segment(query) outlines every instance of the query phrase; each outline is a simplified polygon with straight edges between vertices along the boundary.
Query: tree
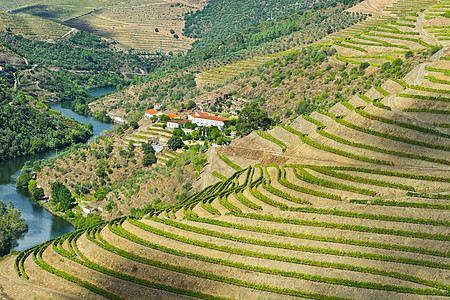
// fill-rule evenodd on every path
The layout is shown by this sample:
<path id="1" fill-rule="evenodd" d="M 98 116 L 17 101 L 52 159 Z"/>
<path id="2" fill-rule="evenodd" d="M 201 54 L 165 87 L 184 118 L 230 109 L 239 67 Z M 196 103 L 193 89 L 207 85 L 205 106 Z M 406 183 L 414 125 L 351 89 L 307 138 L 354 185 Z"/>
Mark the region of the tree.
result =
<path id="1" fill-rule="evenodd" d="M 160 121 L 163 122 L 165 122 L 170 121 L 170 117 L 166 115 L 161 115 L 160 117 Z"/>
<path id="2" fill-rule="evenodd" d="M 33 200 L 37 201 L 38 200 L 43 199 L 45 195 L 43 188 L 36 188 L 32 194 L 32 196 Z"/>
<path id="3" fill-rule="evenodd" d="M 133 157 L 134 155 L 134 151 L 135 147 L 133 141 L 130 140 L 127 148 L 128 150 L 128 157 Z"/>
<path id="4" fill-rule="evenodd" d="M 62 211 L 66 211 L 66 210 L 70 209 L 74 201 L 68 188 L 60 182 L 56 180 L 51 186 L 51 195 L 52 200 L 51 201 L 56 207 Z"/>
<path id="5" fill-rule="evenodd" d="M 195 102 L 193 100 L 189 100 L 185 107 L 185 108 L 189 110 L 190 109 L 192 109 L 196 107 L 197 106 Z"/>
<path id="6" fill-rule="evenodd" d="M 167 144 L 169 148 L 173 150 L 177 150 L 178 148 L 182 148 L 182 147 L 184 144 L 181 138 L 177 136 L 172 136 L 174 137 L 170 138 Z"/>
<path id="7" fill-rule="evenodd" d="M 239 112 L 238 120 L 236 126 L 238 130 L 243 132 L 243 134 L 249 134 L 252 130 L 256 130 L 260 128 L 264 130 L 268 130 L 273 123 L 274 123 L 272 119 L 268 117 L 268 113 L 265 111 L 259 108 L 257 102 L 253 102 L 248 106 L 247 106 Z"/>
<path id="8" fill-rule="evenodd" d="M 15 209 L 12 203 L 8 205 L 4 202 L 0 200 L 0 257 L 8 253 L 13 245 L 14 239 L 21 233 L 27 230 L 28 228 L 23 218 L 21 218 L 21 214 L 19 210 Z"/>
<path id="9" fill-rule="evenodd" d="M 142 143 L 142 150 L 145 156 L 145 154 L 147 154 L 151 153 L 155 154 L 155 151 L 152 145 L 148 143 L 144 143 L 143 145 Z"/>
<path id="10" fill-rule="evenodd" d="M 157 159 L 154 153 L 148 153 L 143 156 L 142 161 L 143 166 L 149 166 L 157 162 Z"/>
<path id="11" fill-rule="evenodd" d="M 367 62 L 364 62 L 360 64 L 359 69 L 360 71 L 364 70 L 370 66 L 371 65 Z"/>
<path id="12" fill-rule="evenodd" d="M 98 200 L 96 201 L 101 201 L 105 199 L 107 194 L 108 193 L 101 188 L 99 188 L 94 194 L 93 196 Z"/>
<path id="13" fill-rule="evenodd" d="M 137 121 L 133 120 L 129 122 L 129 125 L 134 129 L 138 129 L 139 127 L 139 125 Z"/>

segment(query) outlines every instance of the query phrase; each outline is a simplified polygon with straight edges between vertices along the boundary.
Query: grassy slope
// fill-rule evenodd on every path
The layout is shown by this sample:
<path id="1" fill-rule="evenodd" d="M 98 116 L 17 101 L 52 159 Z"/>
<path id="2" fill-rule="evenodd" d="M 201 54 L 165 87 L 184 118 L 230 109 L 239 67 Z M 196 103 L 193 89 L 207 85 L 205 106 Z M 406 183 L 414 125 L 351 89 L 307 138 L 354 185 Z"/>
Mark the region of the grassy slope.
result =
<path id="1" fill-rule="evenodd" d="M 322 112 L 316 112 L 305 118 L 299 117 L 287 125 L 273 128 L 269 133 L 278 143 L 254 133 L 219 149 L 221 159 L 213 155 L 210 171 L 232 175 L 236 169 L 253 165 L 252 169 L 240 171 L 224 181 L 212 176 L 206 181 L 214 184 L 168 209 L 153 211 L 152 218 L 132 219 L 119 219 L 105 226 L 65 236 L 51 244 L 43 244 L 27 256 L 19 256 L 17 267 L 22 277 L 29 276 L 32 283 L 41 284 L 46 271 L 35 268 L 36 263 L 90 290 L 114 299 L 155 292 L 162 297 L 182 297 L 186 295 L 203 298 L 255 298 L 290 299 L 294 296 L 318 299 L 349 298 L 353 299 L 384 298 L 418 299 L 423 297 L 448 296 L 449 282 L 445 275 L 448 268 L 448 193 L 449 189 L 448 152 L 449 136 L 445 128 L 433 125 L 433 119 L 438 120 L 442 114 L 404 111 L 397 93 L 420 96 L 410 98 L 410 108 L 427 97 L 445 109 L 448 85 L 424 80 L 420 65 L 402 78 L 405 86 L 390 80 L 381 80 L 381 88 L 371 89 L 362 97 L 357 95 Z M 373 63 L 373 55 L 391 56 L 394 40 L 378 36 L 376 40 L 385 41 L 384 46 L 358 45 L 370 53 L 361 60 Z M 399 16 L 414 6 L 414 0 L 398 2 Z M 396 39 L 395 44 L 414 49 L 416 41 Z M 342 47 L 337 47 L 339 58 L 350 56 Z M 419 35 L 419 39 L 436 44 L 428 35 Z M 127 280 L 126 289 L 119 288 L 119 278 Z M 439 60 L 424 63 L 434 67 L 443 65 Z M 348 34 L 351 41 L 362 42 L 358 36 Z M 9 288 L 12 294 L 20 296 L 20 291 Z M 279 147 L 281 143 L 287 146 L 284 154 Z M 419 32 L 415 26 L 410 32 Z"/>

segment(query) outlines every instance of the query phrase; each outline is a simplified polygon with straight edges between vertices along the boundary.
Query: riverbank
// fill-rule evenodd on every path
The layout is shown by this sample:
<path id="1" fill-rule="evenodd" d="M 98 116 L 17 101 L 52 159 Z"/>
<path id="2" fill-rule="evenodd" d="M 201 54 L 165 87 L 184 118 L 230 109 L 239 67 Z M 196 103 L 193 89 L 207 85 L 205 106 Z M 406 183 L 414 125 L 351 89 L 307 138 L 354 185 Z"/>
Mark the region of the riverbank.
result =
<path id="1" fill-rule="evenodd" d="M 28 193 L 17 188 L 16 183 L 22 169 L 26 162 L 34 162 L 40 160 L 46 160 L 56 156 L 58 151 L 60 154 L 62 149 L 55 149 L 29 156 L 18 157 L 0 162 L 0 199 L 10 202 L 19 210 L 26 223 L 29 227 L 29 230 L 16 240 L 16 245 L 10 250 L 15 251 L 21 251 L 43 242 L 57 237 L 70 232 L 74 230 L 73 221 L 63 213 L 57 212 L 52 207 L 50 203 L 38 203 L 32 200 Z M 92 124 L 93 130 L 93 135 L 86 143 L 91 141 L 103 131 L 111 129 L 113 125 L 97 121 L 92 117 L 78 115 L 61 103 L 53 103 L 50 107 L 52 110 L 57 111 L 66 117 L 71 118 L 80 123 L 88 124 Z"/>

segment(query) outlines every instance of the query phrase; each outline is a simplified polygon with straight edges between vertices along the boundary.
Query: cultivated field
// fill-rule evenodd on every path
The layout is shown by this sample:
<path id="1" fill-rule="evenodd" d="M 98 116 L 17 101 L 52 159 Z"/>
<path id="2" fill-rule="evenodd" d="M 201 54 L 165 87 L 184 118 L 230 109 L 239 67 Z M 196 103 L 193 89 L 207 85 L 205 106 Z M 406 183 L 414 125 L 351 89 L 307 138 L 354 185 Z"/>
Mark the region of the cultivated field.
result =
<path id="1" fill-rule="evenodd" d="M 338 60 L 356 65 L 367 62 L 375 66 L 404 57 L 408 51 L 429 50 L 439 44 L 431 58 L 402 78 L 387 79 L 366 92 L 340 102 L 329 109 L 298 118 L 289 124 L 279 125 L 266 132 L 256 132 L 235 141 L 228 147 L 211 147 L 208 170 L 203 175 L 204 189 L 165 210 L 154 211 L 142 218 L 122 217 L 105 224 L 72 233 L 40 245 L 0 262 L 2 292 L 13 298 L 42 294 L 43 287 L 55 298 L 86 297 L 92 298 L 98 295 L 113 299 L 138 298 L 190 299 L 194 298 L 219 299 L 445 299 L 450 296 L 450 230 L 450 179 L 449 84 L 448 41 L 438 39 L 428 26 L 449 26 L 445 22 L 422 18 L 437 1 L 404 0 L 387 7 L 391 16 L 374 17 L 356 26 L 354 31 L 335 34 L 331 38 L 335 43 Z"/>
<path id="2" fill-rule="evenodd" d="M 36 3 L 24 3 L 15 7 L 0 4 L 0 9 L 15 8 L 10 12 L 17 15 L 30 15 L 55 21 L 65 25 L 92 33 L 118 42 L 118 49 L 132 49 L 147 52 L 155 52 L 160 50 L 165 53 L 187 51 L 194 40 L 181 35 L 184 27 L 184 13 L 201 8 L 205 4 L 195 0 L 189 1 L 150 0 L 134 1 L 76 1 L 70 0 L 64 1 L 36 1 Z"/>
<path id="3" fill-rule="evenodd" d="M 70 32 L 70 28 L 52 21 L 32 16 L 26 15 L 13 15 L 4 13 L 0 13 L 0 31 L 9 31 L 15 34 L 19 34 L 25 37 L 44 41 L 60 39 Z"/>

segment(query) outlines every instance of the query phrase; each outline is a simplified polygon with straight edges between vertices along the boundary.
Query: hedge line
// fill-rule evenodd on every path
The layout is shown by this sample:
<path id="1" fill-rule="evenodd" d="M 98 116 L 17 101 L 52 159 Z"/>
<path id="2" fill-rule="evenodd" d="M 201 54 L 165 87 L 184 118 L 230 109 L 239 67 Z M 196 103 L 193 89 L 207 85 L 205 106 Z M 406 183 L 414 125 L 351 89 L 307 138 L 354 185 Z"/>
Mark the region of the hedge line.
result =
<path id="1" fill-rule="evenodd" d="M 428 113 L 445 114 L 450 114 L 450 111 L 446 110 L 431 109 L 423 108 L 405 108 L 407 109 L 403 109 L 403 111 L 408 112 L 424 112 Z"/>
<path id="2" fill-rule="evenodd" d="M 334 44 L 339 46 L 352 49 L 367 53 L 368 52 L 367 50 L 360 47 L 355 46 L 351 45 L 343 44 L 340 40 L 339 42 L 335 42 Z"/>
<path id="3" fill-rule="evenodd" d="M 419 99 L 426 100 L 442 101 L 446 102 L 450 102 L 450 98 L 442 97 L 437 97 L 420 95 L 408 94 L 402 93 L 398 93 L 397 96 L 409 98 Z"/>
<path id="4" fill-rule="evenodd" d="M 239 255 L 255 257 L 301 264 L 340 269 L 374 274 L 387 276 L 409 281 L 411 281 L 435 287 L 445 288 L 447 286 L 415 277 L 394 272 L 384 271 L 372 268 L 367 268 L 343 264 L 294 258 L 253 251 L 238 249 L 226 246 L 218 246 L 212 243 L 195 240 L 157 229 L 141 223 L 146 228 L 141 228 L 176 240 L 195 245 Z M 350 252 L 293 245 L 233 236 L 228 234 L 217 232 L 167 220 L 154 219 L 154 221 L 166 224 L 173 227 L 216 237 L 223 239 L 265 246 L 319 253 L 348 256 L 362 258 L 360 256 L 368 253 Z M 250 268 L 262 272 L 267 269 L 272 275 L 274 271 L 283 276 L 299 278 L 306 280 L 366 288 L 388 290 L 397 290 L 395 286 L 388 286 L 380 284 L 373 285 L 370 283 L 334 278 L 330 278 L 299 273 L 262 268 L 254 266 L 250 266 Z M 409 293 L 422 293 L 427 290 L 417 289 L 411 289 Z M 373 254 L 367 254 L 371 256 L 384 259 L 389 259 L 392 257 L 381 256 Z M 213 224 L 217 221 L 222 224 L 222 221 L 207 219 L 201 219 L 211 221 L 207 223 Z M 427 295 L 430 291 L 433 295 L 436 292 L 428 290 Z M 196 221 L 194 218 L 190 221 Z M 403 292 L 408 292 L 404 289 Z M 397 287 L 402 289 L 404 287 Z"/>
<path id="5" fill-rule="evenodd" d="M 279 217 L 276 217 L 264 215 L 259 215 L 250 213 L 246 214 L 242 213 L 229 213 L 229 215 L 246 218 L 290 224 L 305 226 L 321 227 L 326 228 L 331 228 L 361 232 L 365 232 L 372 233 L 399 236 L 437 240 L 450 240 L 449 236 L 419 232 L 389 229 L 373 227 L 369 227 L 357 225 L 322 222 L 313 221 L 307 220 L 297 220 Z"/>
<path id="6" fill-rule="evenodd" d="M 378 39 L 360 36 L 354 36 L 357 38 L 365 40 L 372 41 L 377 43 L 379 43 L 373 46 L 380 46 L 396 48 L 405 49 L 409 50 L 410 48 L 406 46 L 402 45 L 395 44 L 385 41 Z M 363 33 L 367 35 L 378 36 L 384 36 L 382 35 L 378 35 L 370 33 Z"/>
<path id="7" fill-rule="evenodd" d="M 73 275 L 57 269 L 50 265 L 45 262 L 42 258 L 42 253 L 46 250 L 47 246 L 53 243 L 53 240 L 51 240 L 37 248 L 33 252 L 33 259 L 37 265 L 48 272 L 67 280 L 87 289 L 95 293 L 103 296 L 109 299 L 118 300 L 122 298 L 110 292 L 100 288 L 93 284 L 89 282 L 82 280 L 77 277 Z"/>
<path id="8" fill-rule="evenodd" d="M 311 204 L 311 202 L 310 201 L 301 199 L 293 196 L 276 188 L 271 185 L 271 180 L 269 174 L 267 170 L 267 166 L 264 166 L 268 180 L 263 182 L 263 188 L 274 195 L 275 195 L 286 200 L 301 204 Z"/>
<path id="9" fill-rule="evenodd" d="M 424 79 L 427 79 L 432 82 L 444 84 L 450 84 L 450 81 L 446 80 L 439 79 L 433 76 L 424 76 Z"/>
<path id="10" fill-rule="evenodd" d="M 211 174 L 216 177 L 222 180 L 226 180 L 229 179 L 225 176 L 221 174 L 216 171 L 213 171 Z"/>
<path id="11" fill-rule="evenodd" d="M 413 174 L 396 172 L 373 169 L 370 169 L 358 167 L 348 167 L 334 166 L 330 166 L 332 167 L 327 167 L 334 170 L 353 171 L 361 172 L 366 173 L 382 175 L 404 178 L 420 180 L 434 181 L 441 182 L 449 182 L 450 184 L 450 178 L 439 177 L 435 176 L 423 175 L 417 175 Z"/>
<path id="12" fill-rule="evenodd" d="M 265 180 L 264 178 L 260 178 L 262 179 L 255 182 L 258 183 L 253 186 L 251 185 L 250 184 L 249 189 L 250 193 L 256 198 L 261 201 L 269 205 L 274 206 L 279 208 L 283 208 L 287 206 L 286 205 L 277 201 L 274 200 L 264 195 L 260 192 L 257 189 L 258 186 L 262 184 Z"/>
<path id="13" fill-rule="evenodd" d="M 345 101 L 341 101 L 341 103 L 349 109 L 354 111 L 364 117 L 374 120 L 389 124 L 391 124 L 406 128 L 439 136 L 443 137 L 450 138 L 450 135 L 442 133 L 442 132 L 424 127 L 408 123 L 406 123 L 386 118 L 376 115 L 371 114 L 364 111 L 360 108 L 356 108 L 354 107 L 349 103 Z"/>
<path id="14" fill-rule="evenodd" d="M 327 132 L 322 129 L 326 126 L 321 123 L 323 127 L 318 127 L 316 130 L 319 134 L 323 136 L 331 139 L 341 143 L 349 145 L 353 147 L 361 148 L 383 153 L 411 158 L 414 159 L 429 161 L 444 164 L 450 164 L 450 161 L 445 160 L 437 158 L 433 158 L 421 155 L 414 154 L 385 149 L 370 145 L 354 142 L 347 140 Z M 310 120 L 314 120 L 310 117 L 304 116 L 305 119 Z M 384 161 L 376 159 L 376 161 Z"/>
<path id="15" fill-rule="evenodd" d="M 362 132 L 381 137 L 398 141 L 403 142 L 408 144 L 417 145 L 429 148 L 444 150 L 450 150 L 450 147 L 441 145 L 430 144 L 425 142 L 414 140 L 409 139 L 402 137 L 389 134 L 383 132 L 377 131 L 364 127 L 359 126 L 342 119 L 342 118 L 337 117 L 329 112 L 320 110 L 318 112 L 327 116 L 331 118 L 340 124 L 345 126 Z"/>
<path id="16" fill-rule="evenodd" d="M 392 95 L 390 93 L 385 90 L 380 86 L 378 85 L 374 85 L 374 88 L 384 96 L 387 96 Z"/>
<path id="17" fill-rule="evenodd" d="M 278 165 L 274 164 L 268 165 L 276 167 L 278 172 L 277 179 L 280 184 L 290 189 L 292 189 L 302 193 L 308 194 L 320 197 L 336 200 L 342 200 L 342 198 L 338 195 L 319 191 L 296 185 L 286 180 L 286 173 L 284 168 L 281 170 Z"/>
<path id="18" fill-rule="evenodd" d="M 362 93 L 361 92 L 357 95 L 362 99 L 368 103 L 372 103 L 375 106 L 384 109 L 391 110 L 391 107 L 387 106 L 380 102 L 380 100 L 378 99 L 373 100 L 368 97 Z"/>
<path id="19" fill-rule="evenodd" d="M 305 280 L 350 286 L 355 286 L 365 288 L 380 289 L 384 288 L 390 290 L 391 287 L 396 291 L 396 286 L 381 285 L 336 278 L 321 277 L 297 272 L 290 272 L 248 265 L 233 262 L 222 259 L 209 258 L 191 253 L 187 252 L 183 252 L 156 245 L 159 250 L 167 250 L 177 255 L 182 256 L 186 255 L 196 259 L 225 265 L 252 271 L 289 277 L 297 278 Z M 214 244 L 206 242 L 191 239 L 178 235 L 160 230 L 138 221 L 130 220 L 132 224 L 140 228 L 156 234 L 182 242 L 199 246 L 205 248 L 213 249 L 225 252 L 234 253 L 241 255 L 260 257 L 270 259 L 279 258 L 278 260 L 286 261 L 290 258 L 282 259 L 285 257 L 238 249 L 225 246 L 218 246 Z M 257 284 L 236 279 L 207 273 L 202 273 L 208 276 L 208 279 L 220 281 L 234 285 L 282 294 L 292 295 L 315 299 L 342 299 L 318 294 L 307 293 L 296 290 L 282 289 L 265 285 Z M 417 292 L 435 294 L 434 290 L 412 289 L 408 291 L 411 293 Z M 194 276 L 200 276 L 201 272 L 187 269 L 187 271 L 198 273 Z M 159 219 L 154 219 L 154 221 L 163 221 Z M 300 261 L 297 258 L 292 260 Z M 175 224 L 182 224 L 175 222 Z"/>
<path id="20" fill-rule="evenodd" d="M 362 213 L 358 213 L 346 211 L 341 211 L 333 209 L 323 209 L 307 207 L 287 207 L 282 210 L 309 213 L 313 213 L 329 215 L 335 215 L 353 218 L 367 219 L 376 220 L 397 222 L 419 224 L 439 226 L 450 226 L 450 222 L 446 221 L 433 220 L 425 219 L 421 219 L 406 217 L 401 217 L 386 215 L 381 215 Z"/>
<path id="21" fill-rule="evenodd" d="M 408 252 L 417 253 L 434 256 L 441 257 L 450 257 L 450 253 L 408 246 L 397 245 L 393 244 L 386 244 L 377 242 L 356 240 L 352 239 L 348 239 L 332 237 L 320 236 L 308 234 L 275 230 L 276 229 L 268 229 L 246 225 L 242 225 L 230 223 L 234 226 L 241 226 L 245 227 L 245 230 L 268 233 L 278 235 L 318 241 L 324 242 L 337 243 L 342 244 L 375 248 Z M 204 220 L 198 218 L 193 221 L 200 220 Z M 211 219 L 205 219 L 205 222 L 209 220 Z"/>
<path id="22" fill-rule="evenodd" d="M 450 76 L 450 70 L 446 69 L 445 69 L 430 67 L 426 66 L 428 67 L 425 67 L 425 70 L 435 72 L 440 72 L 444 74 L 446 76 Z"/>
<path id="23" fill-rule="evenodd" d="M 251 209 L 256 210 L 262 210 L 262 207 L 254 203 L 249 200 L 243 195 L 242 191 L 238 192 L 240 193 L 234 193 L 235 198 L 244 205 Z"/>
<path id="24" fill-rule="evenodd" d="M 350 200 L 351 203 L 366 204 L 384 206 L 410 207 L 417 208 L 433 209 L 448 210 L 450 209 L 450 205 L 443 205 L 437 204 L 423 203 L 411 202 L 393 201 L 377 199 L 378 200 Z M 448 237 L 444 240 L 450 240 L 450 237 Z"/>
<path id="25" fill-rule="evenodd" d="M 350 175 L 345 173 L 335 172 L 331 170 L 327 167 L 308 165 L 302 166 L 313 170 L 328 176 L 330 176 L 346 180 L 351 181 L 368 184 L 388 187 L 392 188 L 396 188 L 411 191 L 415 191 L 414 187 L 406 185 L 384 181 L 372 179 L 356 176 Z"/>
<path id="26" fill-rule="evenodd" d="M 273 245 L 265 244 L 262 246 L 291 249 L 293 247 L 299 251 L 324 254 L 329 255 L 345 256 L 350 257 L 393 262 L 431 267 L 445 269 L 450 269 L 450 266 L 446 264 L 429 261 L 400 257 L 382 255 L 378 254 L 355 251 L 351 251 L 337 250 L 325 248 L 296 245 L 284 244 L 284 246 L 280 246 L 278 242 Z M 256 232 L 274 235 L 278 236 L 300 238 L 304 239 L 304 238 L 312 240 L 311 236 L 299 233 L 283 231 L 284 230 L 268 229 L 254 226 L 238 224 L 215 219 L 203 218 L 188 218 L 188 220 L 195 222 L 210 224 L 222 227 L 231 228 L 240 230 Z M 225 236 L 221 236 L 222 239 L 230 239 Z M 235 239 L 240 239 L 240 237 L 235 237 Z M 195 228 L 197 227 L 189 226 Z"/>
<path id="27" fill-rule="evenodd" d="M 389 38 L 394 39 L 409 41 L 415 42 L 425 47 L 429 48 L 433 47 L 431 45 L 421 40 L 412 38 L 405 37 L 401 37 L 386 35 L 370 33 L 366 33 L 366 35 L 381 37 Z"/>
<path id="28" fill-rule="evenodd" d="M 376 192 L 366 189 L 364 189 L 348 185 L 338 183 L 326 180 L 312 175 L 303 168 L 296 165 L 287 165 L 293 169 L 294 173 L 298 179 L 303 180 L 310 183 L 330 188 L 335 189 L 358 193 L 371 196 L 375 196 Z"/>
<path id="29" fill-rule="evenodd" d="M 410 88 L 417 90 L 425 91 L 430 92 L 441 93 L 445 93 L 449 94 L 450 92 L 450 90 L 437 89 L 424 87 L 422 86 L 415 85 L 411 85 Z"/>
<path id="30" fill-rule="evenodd" d="M 435 199 L 439 199 L 450 200 L 450 194 L 434 194 L 420 193 L 416 193 L 408 192 L 406 195 L 408 196 L 424 198 Z"/>
<path id="31" fill-rule="evenodd" d="M 286 125 L 278 125 L 281 127 L 292 133 L 297 135 L 304 143 L 312 147 L 332 153 L 346 157 L 354 159 L 368 162 L 378 164 L 384 164 L 388 165 L 392 163 L 386 161 L 375 159 L 368 158 L 366 157 L 351 153 L 338 149 L 333 148 L 316 142 L 307 137 L 307 135 L 296 130 Z"/>
<path id="32" fill-rule="evenodd" d="M 221 197 L 218 197 L 219 203 L 227 209 L 232 212 L 242 212 L 241 209 L 235 206 L 228 201 L 227 196 L 228 195 L 225 195 Z"/>
<path id="33" fill-rule="evenodd" d="M 220 154 L 221 153 L 217 153 L 217 156 L 222 160 L 228 165 L 237 171 L 239 171 L 244 170 L 241 167 L 234 163 L 229 159 L 225 156 Z"/>
<path id="34" fill-rule="evenodd" d="M 218 215 L 220 216 L 221 214 L 216 208 L 212 207 L 210 203 L 209 202 L 203 203 L 205 202 L 200 202 L 203 209 L 204 209 L 208 212 L 213 215 Z"/>
<path id="35" fill-rule="evenodd" d="M 83 258 L 83 260 L 76 259 L 69 257 L 68 258 L 73 260 L 91 269 L 113 277 L 114 277 L 141 285 L 156 289 L 167 291 L 172 293 L 186 295 L 206 299 L 228 299 L 221 297 L 215 297 L 210 295 L 183 289 L 173 287 L 158 283 L 153 282 L 136 277 L 126 274 L 115 271 L 101 266 L 91 261 L 78 250 L 78 248 L 75 248 L 79 256 Z M 147 262 L 152 262 L 154 266 L 162 268 L 165 266 L 171 266 L 157 261 L 147 260 Z M 94 242 L 94 240 L 91 235 L 86 234 L 87 238 Z M 95 243 L 103 248 L 107 247 L 105 244 L 99 243 Z M 60 255 L 65 255 L 62 251 Z M 185 268 L 179 267 L 182 269 L 187 269 Z M 179 272 L 181 270 L 174 270 Z M 120 255 L 120 254 L 113 252 L 114 253 Z"/>
<path id="36" fill-rule="evenodd" d="M 395 82 L 402 86 L 404 89 L 409 88 L 409 84 L 404 81 L 403 79 L 399 78 L 391 77 L 390 79 Z"/>
<path id="37" fill-rule="evenodd" d="M 256 131 L 257 134 L 261 137 L 275 143 L 280 146 L 280 147 L 282 150 L 282 152 L 285 152 L 287 148 L 286 144 L 283 142 L 274 137 L 267 132 L 260 131 Z"/>

